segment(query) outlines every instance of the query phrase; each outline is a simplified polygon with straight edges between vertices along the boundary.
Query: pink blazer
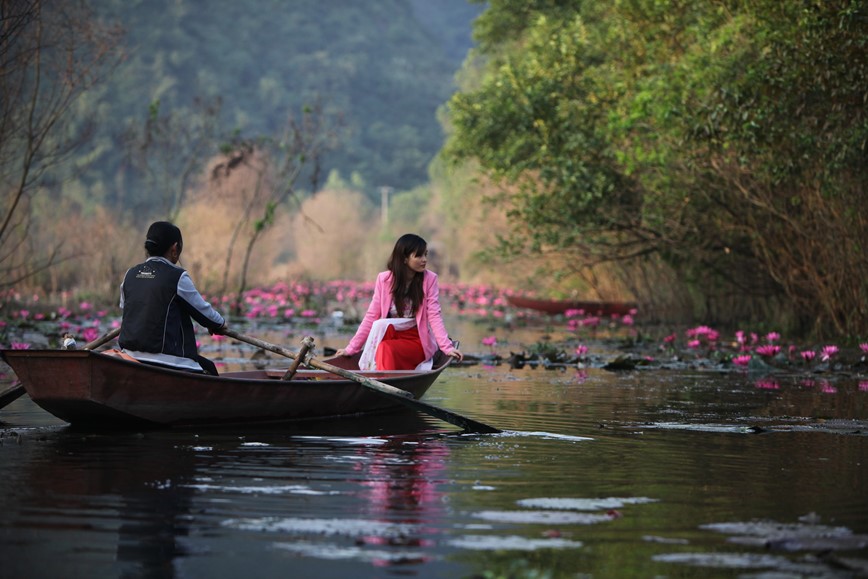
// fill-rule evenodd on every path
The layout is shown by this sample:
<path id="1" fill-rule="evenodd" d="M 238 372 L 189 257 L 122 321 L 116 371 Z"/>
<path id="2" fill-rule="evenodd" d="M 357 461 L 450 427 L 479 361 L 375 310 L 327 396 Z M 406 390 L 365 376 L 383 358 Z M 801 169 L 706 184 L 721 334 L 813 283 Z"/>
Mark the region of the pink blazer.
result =
<path id="1" fill-rule="evenodd" d="M 437 274 L 425 269 L 423 283 L 424 300 L 416 314 L 416 322 L 423 349 L 427 360 L 433 356 L 436 351 L 432 349 L 430 337 L 432 332 L 439 350 L 447 354 L 451 353 L 454 348 L 449 338 L 443 322 L 439 300 L 439 290 Z M 352 355 L 362 350 L 373 325 L 376 320 L 388 317 L 392 302 L 392 275 L 390 271 L 385 271 L 378 274 L 372 299 L 368 309 L 356 333 L 345 350 L 348 355 Z"/>

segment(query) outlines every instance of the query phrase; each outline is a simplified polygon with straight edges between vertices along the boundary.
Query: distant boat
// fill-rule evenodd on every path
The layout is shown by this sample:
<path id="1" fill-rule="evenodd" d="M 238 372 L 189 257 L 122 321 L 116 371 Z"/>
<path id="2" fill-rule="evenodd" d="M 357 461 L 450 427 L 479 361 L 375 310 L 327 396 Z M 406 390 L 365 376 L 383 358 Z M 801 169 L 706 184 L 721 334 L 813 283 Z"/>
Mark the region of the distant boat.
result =
<path id="1" fill-rule="evenodd" d="M 512 307 L 536 310 L 551 315 L 563 314 L 569 310 L 581 310 L 586 315 L 607 316 L 618 315 L 622 316 L 629 314 L 633 310 L 637 308 L 637 304 L 633 302 L 580 301 L 570 300 L 550 300 L 513 295 L 505 297 Z"/>
<path id="2" fill-rule="evenodd" d="M 228 372 L 215 376 L 186 372 L 123 359 L 119 357 L 87 350 L 28 350 L 0 350 L 0 355 L 13 369 L 32 400 L 46 411 L 71 424 L 87 427 L 185 426 L 275 422 L 316 419 L 334 419 L 384 411 L 403 407 L 391 397 L 381 395 L 352 381 L 322 370 L 299 370 L 291 380 L 282 380 L 285 369 Z M 433 370 L 427 371 L 358 371 L 357 357 L 343 357 L 330 360 L 332 364 L 410 392 L 418 401 L 453 359 L 438 352 Z"/>

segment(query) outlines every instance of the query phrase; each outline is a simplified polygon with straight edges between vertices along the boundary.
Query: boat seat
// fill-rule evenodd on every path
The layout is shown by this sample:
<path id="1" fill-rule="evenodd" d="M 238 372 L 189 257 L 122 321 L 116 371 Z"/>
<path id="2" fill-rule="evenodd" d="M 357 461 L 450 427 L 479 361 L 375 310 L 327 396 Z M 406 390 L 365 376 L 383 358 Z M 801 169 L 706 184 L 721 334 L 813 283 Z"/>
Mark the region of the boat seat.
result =
<path id="1" fill-rule="evenodd" d="M 116 348 L 112 348 L 100 352 L 101 354 L 113 356 L 121 358 L 128 361 L 137 362 L 141 363 L 140 361 L 126 353 Z"/>

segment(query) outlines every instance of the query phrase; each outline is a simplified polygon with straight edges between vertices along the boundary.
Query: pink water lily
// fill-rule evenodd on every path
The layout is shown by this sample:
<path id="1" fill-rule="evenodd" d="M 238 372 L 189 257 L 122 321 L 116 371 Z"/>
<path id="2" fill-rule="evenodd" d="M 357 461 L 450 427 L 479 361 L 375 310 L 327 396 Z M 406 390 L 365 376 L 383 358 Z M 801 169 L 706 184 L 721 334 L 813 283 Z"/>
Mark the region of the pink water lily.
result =
<path id="1" fill-rule="evenodd" d="M 707 326 L 702 325 L 697 327 L 686 330 L 686 335 L 689 337 L 702 336 L 714 331 L 711 328 Z"/>
<path id="2" fill-rule="evenodd" d="M 91 342 L 99 337 L 99 329 L 91 326 L 92 327 L 83 328 L 81 331 L 82 338 L 87 342 Z"/>
<path id="3" fill-rule="evenodd" d="M 837 388 L 833 386 L 830 382 L 824 380 L 820 384 L 820 391 L 825 394 L 834 394 L 838 392 Z"/>
<path id="4" fill-rule="evenodd" d="M 824 346 L 821 352 L 821 361 L 829 361 L 832 357 L 838 353 L 839 349 L 836 345 L 828 345 Z"/>
<path id="5" fill-rule="evenodd" d="M 804 361 L 806 362 L 810 362 L 815 358 L 816 354 L 816 352 L 812 350 L 805 350 L 800 353 L 800 354 Z"/>
<path id="6" fill-rule="evenodd" d="M 32 344 L 26 343 L 16 342 L 12 342 L 9 347 L 13 350 L 25 350 L 30 349 L 31 345 Z"/>
<path id="7" fill-rule="evenodd" d="M 747 334 L 742 330 L 740 330 L 735 333 L 736 341 L 739 347 L 738 349 L 743 352 L 748 352 L 752 350 L 752 348 L 749 342 Z"/>
<path id="8" fill-rule="evenodd" d="M 777 355 L 780 351 L 780 346 L 771 344 L 766 344 L 756 348 L 757 353 L 764 357 L 773 357 Z"/>
<path id="9" fill-rule="evenodd" d="M 716 342 L 719 338 L 719 332 L 718 332 L 708 326 L 703 325 L 689 329 L 686 332 L 687 337 L 699 339 L 704 338 L 709 342 Z"/>
<path id="10" fill-rule="evenodd" d="M 748 366 L 752 358 L 750 355 L 740 355 L 732 358 L 732 363 L 737 366 L 744 367 Z"/>
<path id="11" fill-rule="evenodd" d="M 867 353 L 868 353 L 868 343 L 860 343 L 859 347 L 862 352 Z"/>
<path id="12" fill-rule="evenodd" d="M 588 351 L 588 346 L 584 345 L 585 344 L 581 344 L 576 347 L 575 352 L 578 357 L 582 357 L 586 355 Z"/>
<path id="13" fill-rule="evenodd" d="M 497 340 L 495 336 L 491 335 L 493 336 L 489 336 L 482 339 L 482 344 L 488 346 L 493 346 L 497 344 Z"/>
<path id="14" fill-rule="evenodd" d="M 755 386 L 760 389 L 771 390 L 780 390 L 780 385 L 776 380 L 768 379 L 763 379 L 756 382 Z"/>

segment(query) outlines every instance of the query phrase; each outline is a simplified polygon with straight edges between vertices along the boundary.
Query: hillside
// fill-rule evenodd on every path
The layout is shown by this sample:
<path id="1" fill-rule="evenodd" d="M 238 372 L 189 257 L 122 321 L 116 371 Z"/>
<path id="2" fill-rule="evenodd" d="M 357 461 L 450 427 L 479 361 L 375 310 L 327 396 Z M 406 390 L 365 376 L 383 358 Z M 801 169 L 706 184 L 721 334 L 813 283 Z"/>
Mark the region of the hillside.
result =
<path id="1" fill-rule="evenodd" d="M 323 174 L 335 169 L 346 179 L 355 173 L 373 194 L 381 185 L 405 190 L 426 181 L 428 163 L 442 145 L 443 137 L 435 112 L 454 91 L 453 77 L 470 45 L 471 22 L 483 7 L 463 0 L 379 0 L 370 3 L 351 0 L 239 0 L 92 0 L 98 17 L 120 23 L 125 31 L 126 60 L 83 105 L 99 112 L 99 126 L 91 152 L 90 184 L 113 179 L 122 172 L 124 187 L 133 190 L 142 187 L 125 168 L 117 142 L 125 127 L 146 120 L 150 103 L 159 99 L 162 111 L 187 111 L 195 99 L 222 99 L 221 127 L 228 135 L 232 130 L 249 137 L 272 134 L 290 114 L 320 98 L 327 113 L 343 118 L 338 148 L 326 156 Z M 109 192 L 105 202 L 116 201 Z"/>

